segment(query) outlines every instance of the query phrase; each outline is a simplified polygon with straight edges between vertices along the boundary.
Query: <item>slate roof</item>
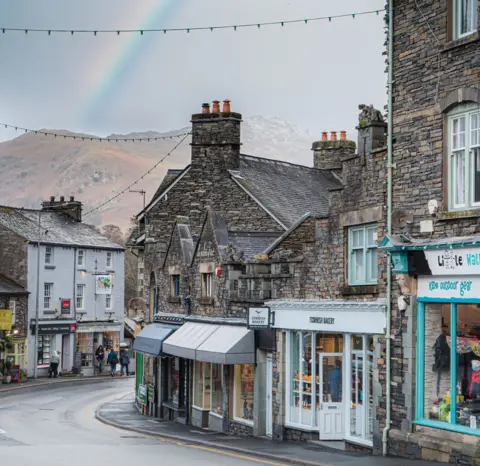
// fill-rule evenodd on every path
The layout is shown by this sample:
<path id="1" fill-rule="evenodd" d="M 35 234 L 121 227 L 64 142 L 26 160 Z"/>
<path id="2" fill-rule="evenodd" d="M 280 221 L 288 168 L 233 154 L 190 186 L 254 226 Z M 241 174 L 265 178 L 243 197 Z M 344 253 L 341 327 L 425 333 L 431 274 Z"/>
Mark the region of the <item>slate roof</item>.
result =
<path id="1" fill-rule="evenodd" d="M 257 254 L 261 253 L 265 250 L 278 238 L 279 234 L 269 233 L 247 233 L 229 232 L 229 237 L 232 244 L 235 248 L 244 252 L 244 259 L 248 261 L 252 260 Z"/>
<path id="2" fill-rule="evenodd" d="M 331 173 L 327 171 L 284 162 L 240 154 L 240 170 L 231 170 L 230 172 L 234 180 L 251 195 L 265 208 L 282 223 L 286 229 L 290 227 L 306 213 L 311 212 L 314 216 L 323 217 L 328 216 L 329 208 L 329 189 L 342 187 L 340 180 Z"/>
<path id="3" fill-rule="evenodd" d="M 42 211 L 41 216 L 41 231 L 40 240 L 42 244 L 49 244 L 84 247 L 88 248 L 109 249 L 123 250 L 123 247 L 109 240 L 94 228 L 86 224 L 80 222 L 76 222 L 68 216 L 60 212 Z M 0 224 L 13 232 L 31 242 L 38 242 L 38 220 L 39 210 L 29 209 L 23 209 L 8 207 L 0 207 Z"/>
<path id="4" fill-rule="evenodd" d="M 163 179 L 160 185 L 150 201 L 149 205 L 157 199 L 173 182 L 185 169 L 168 169 L 167 173 Z"/>
<path id="5" fill-rule="evenodd" d="M 0 275 L 0 295 L 28 295 L 29 293 L 27 290 L 13 281 L 2 275 Z"/>

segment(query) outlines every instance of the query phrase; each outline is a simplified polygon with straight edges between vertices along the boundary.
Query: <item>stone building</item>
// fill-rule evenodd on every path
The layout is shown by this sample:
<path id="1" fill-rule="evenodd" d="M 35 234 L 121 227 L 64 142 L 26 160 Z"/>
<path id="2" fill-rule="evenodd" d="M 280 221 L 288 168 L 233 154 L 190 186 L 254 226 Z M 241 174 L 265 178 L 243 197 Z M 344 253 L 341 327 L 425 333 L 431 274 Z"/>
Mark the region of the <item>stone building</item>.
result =
<path id="1" fill-rule="evenodd" d="M 394 285 L 392 327 L 391 401 L 384 398 L 381 404 L 392 411 L 388 435 L 388 454 L 397 456 L 431 459 L 457 464 L 480 464 L 479 413 L 480 394 L 477 385 L 479 353 L 476 345 L 480 340 L 478 302 L 479 277 L 477 264 L 479 236 L 480 87 L 479 83 L 480 63 L 479 21 L 480 1 L 458 1 L 394 0 L 393 115 L 393 236 L 385 239 L 381 247 L 391 255 L 395 277 L 398 286 Z M 382 410 L 379 417 L 383 430 L 386 415 Z"/>

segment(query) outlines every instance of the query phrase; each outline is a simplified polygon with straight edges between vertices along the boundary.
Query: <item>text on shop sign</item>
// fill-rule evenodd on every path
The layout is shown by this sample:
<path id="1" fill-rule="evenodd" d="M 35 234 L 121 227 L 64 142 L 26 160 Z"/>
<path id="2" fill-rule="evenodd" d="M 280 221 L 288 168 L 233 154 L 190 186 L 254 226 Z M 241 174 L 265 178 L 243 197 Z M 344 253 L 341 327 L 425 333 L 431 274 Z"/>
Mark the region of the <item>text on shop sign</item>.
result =
<path id="1" fill-rule="evenodd" d="M 419 298 L 436 298 L 449 300 L 454 298 L 459 299 L 471 300 L 472 299 L 479 299 L 480 281 L 480 276 L 469 275 L 461 277 L 453 275 L 440 277 L 434 279 L 430 276 L 419 276 L 417 294 Z"/>
<path id="2" fill-rule="evenodd" d="M 458 291 L 462 298 L 465 294 L 465 293 L 471 291 L 472 287 L 472 281 L 458 281 L 460 280 L 452 281 L 448 280 L 444 281 L 437 281 L 433 280 L 429 282 L 429 291 L 434 291 L 439 289 L 446 291 Z"/>
<path id="3" fill-rule="evenodd" d="M 333 325 L 335 321 L 335 318 L 327 317 L 310 317 L 310 323 L 322 324 Z"/>
<path id="4" fill-rule="evenodd" d="M 480 271 L 480 253 L 478 249 L 470 248 L 464 249 L 428 250 L 425 253 L 432 275 L 458 275 L 456 274 L 469 275 L 478 274 Z"/>

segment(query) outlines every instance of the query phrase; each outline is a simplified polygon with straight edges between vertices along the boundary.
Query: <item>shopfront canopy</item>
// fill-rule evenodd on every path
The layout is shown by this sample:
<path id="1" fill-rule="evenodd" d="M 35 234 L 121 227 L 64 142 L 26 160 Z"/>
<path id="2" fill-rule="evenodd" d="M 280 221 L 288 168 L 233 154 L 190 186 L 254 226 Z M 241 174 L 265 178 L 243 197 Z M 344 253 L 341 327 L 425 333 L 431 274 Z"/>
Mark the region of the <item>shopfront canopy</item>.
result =
<path id="1" fill-rule="evenodd" d="M 160 356 L 164 355 L 163 344 L 166 339 L 179 328 L 179 326 L 154 323 L 147 326 L 139 333 L 134 342 L 133 349 L 136 352 L 148 354 L 155 356 Z"/>
<path id="2" fill-rule="evenodd" d="M 253 331 L 241 326 L 206 324 L 208 323 L 187 322 L 176 332 L 167 339 L 164 344 L 164 352 L 176 356 L 194 360 L 223 364 L 249 364 L 254 363 L 255 345 Z"/>

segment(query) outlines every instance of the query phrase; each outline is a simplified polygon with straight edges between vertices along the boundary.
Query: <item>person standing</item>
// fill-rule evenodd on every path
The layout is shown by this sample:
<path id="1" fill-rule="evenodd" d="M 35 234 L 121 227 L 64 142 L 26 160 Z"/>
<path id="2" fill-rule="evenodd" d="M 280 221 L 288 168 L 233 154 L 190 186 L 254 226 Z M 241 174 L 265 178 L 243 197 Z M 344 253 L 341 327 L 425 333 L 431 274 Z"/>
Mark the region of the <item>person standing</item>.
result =
<path id="1" fill-rule="evenodd" d="M 107 362 L 111 368 L 111 375 L 113 378 L 116 372 L 116 367 L 119 361 L 117 352 L 113 349 L 111 349 L 109 355 L 108 353 Z"/>
<path id="2" fill-rule="evenodd" d="M 60 358 L 58 353 L 57 351 L 53 351 L 50 364 L 49 378 L 52 378 L 52 374 L 54 378 L 57 378 L 58 374 L 58 367 L 60 362 Z"/>
<path id="3" fill-rule="evenodd" d="M 103 367 L 105 355 L 104 347 L 101 345 L 97 348 L 95 355 L 96 353 L 96 357 L 98 364 L 100 374 L 101 373 L 103 372 Z"/>
<path id="4" fill-rule="evenodd" d="M 128 353 L 126 350 L 122 350 L 124 351 L 121 351 L 120 359 L 121 367 L 121 375 L 123 376 L 125 372 L 128 377 L 129 375 L 129 370 L 130 358 Z"/>

